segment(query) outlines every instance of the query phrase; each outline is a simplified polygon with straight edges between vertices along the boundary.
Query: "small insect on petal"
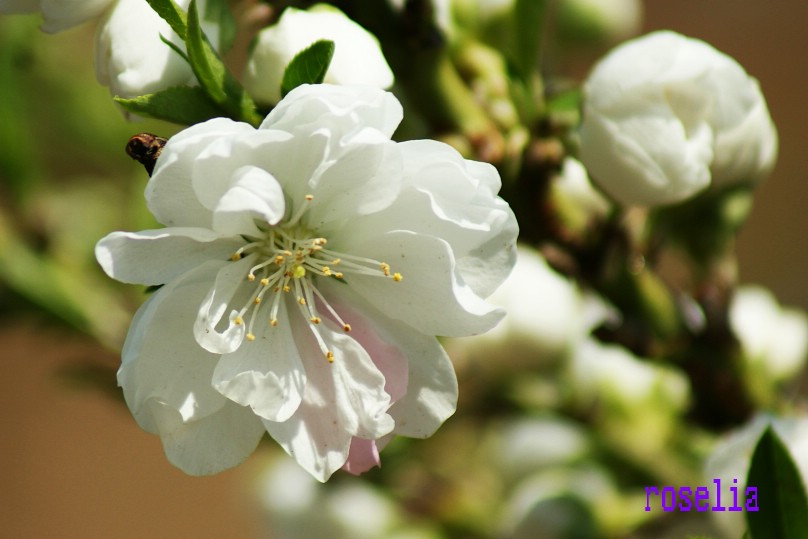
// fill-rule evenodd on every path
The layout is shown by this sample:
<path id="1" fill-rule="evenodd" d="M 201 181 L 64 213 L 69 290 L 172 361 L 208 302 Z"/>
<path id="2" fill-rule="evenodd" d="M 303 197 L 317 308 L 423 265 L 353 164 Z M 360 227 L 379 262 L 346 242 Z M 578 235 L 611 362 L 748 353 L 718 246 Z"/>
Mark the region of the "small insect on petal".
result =
<path id="1" fill-rule="evenodd" d="M 126 146 L 125 151 L 130 157 L 143 165 L 146 169 L 147 173 L 151 176 L 156 162 L 168 140 L 159 136 L 147 133 L 140 133 L 130 138 Z"/>

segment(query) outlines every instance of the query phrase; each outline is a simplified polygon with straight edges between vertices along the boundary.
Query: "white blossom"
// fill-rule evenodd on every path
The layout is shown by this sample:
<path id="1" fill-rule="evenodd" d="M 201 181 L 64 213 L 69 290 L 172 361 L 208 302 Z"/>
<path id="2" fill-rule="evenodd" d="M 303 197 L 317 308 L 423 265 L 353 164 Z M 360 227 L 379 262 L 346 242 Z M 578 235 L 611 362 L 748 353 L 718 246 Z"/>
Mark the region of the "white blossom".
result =
<path id="1" fill-rule="evenodd" d="M 145 0 L 117 0 L 113 8 L 105 15 L 96 33 L 95 61 L 97 77 L 100 83 L 109 87 L 112 95 L 129 98 L 156 92 L 174 86 L 194 84 L 196 80 L 187 61 L 160 39 L 161 35 L 184 51 L 184 42 L 150 6 Z M 219 42 L 219 25 L 202 19 L 201 23 L 203 30 L 215 49 Z M 199 13 L 204 15 L 207 0 L 198 0 Z M 177 0 L 177 5 L 184 10 L 190 4 L 190 0 Z"/>
<path id="2" fill-rule="evenodd" d="M 740 342 L 744 358 L 753 368 L 755 376 L 764 375 L 773 381 L 781 381 L 793 376 L 803 367 L 808 351 L 808 316 L 801 310 L 781 307 L 771 292 L 760 286 L 746 285 L 738 288 L 730 303 L 729 318 L 731 328 Z"/>
<path id="3" fill-rule="evenodd" d="M 277 23 L 260 31 L 251 53 L 244 73 L 244 85 L 250 95 L 261 104 L 276 104 L 281 98 L 280 88 L 285 69 L 295 56 L 318 40 L 331 40 L 335 43 L 334 55 L 323 82 L 344 85 L 365 85 L 381 88 L 389 88 L 394 83 L 394 77 L 382 53 L 378 39 L 333 6 L 319 4 L 307 10 L 286 8 Z"/>
<path id="4" fill-rule="evenodd" d="M 239 463 L 252 452 L 265 430 L 315 478 L 324 481 L 342 465 L 356 474 L 378 463 L 378 450 L 395 434 L 427 438 L 455 409 L 457 387 L 452 365 L 434 335 L 458 336 L 486 332 L 504 315 L 484 300 L 506 277 L 514 262 L 517 225 L 509 206 L 496 196 L 501 180 L 492 165 L 466 160 L 444 143 L 421 140 L 394 144 L 389 138 L 402 118 L 401 106 L 391 94 L 369 87 L 303 85 L 290 92 L 257 128 L 220 118 L 196 125 L 172 137 L 161 153 L 145 193 L 150 211 L 166 228 L 135 233 L 115 232 L 98 242 L 96 257 L 109 276 L 125 282 L 161 286 L 137 312 L 125 343 L 118 378 L 131 411 L 143 429 L 160 435 L 170 461 L 191 474 L 214 473 Z"/>
<path id="5" fill-rule="evenodd" d="M 596 65 L 584 86 L 584 115 L 581 127 L 581 159 L 593 178 L 612 196 L 623 204 L 656 205 L 682 201 L 712 185 L 717 187 L 746 182 L 754 183 L 764 177 L 773 166 L 777 151 L 777 135 L 758 82 L 749 76 L 736 61 L 703 42 L 668 31 L 659 31 L 627 42 L 615 49 Z"/>

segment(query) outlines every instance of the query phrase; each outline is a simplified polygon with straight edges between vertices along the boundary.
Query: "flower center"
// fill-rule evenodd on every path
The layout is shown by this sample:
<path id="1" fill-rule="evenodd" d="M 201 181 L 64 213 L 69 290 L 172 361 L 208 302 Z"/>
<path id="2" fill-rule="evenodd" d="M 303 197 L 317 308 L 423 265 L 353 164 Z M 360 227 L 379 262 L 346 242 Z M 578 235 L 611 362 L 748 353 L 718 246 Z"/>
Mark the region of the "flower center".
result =
<path id="1" fill-rule="evenodd" d="M 270 309 L 269 324 L 272 328 L 279 324 L 278 318 L 281 302 L 286 295 L 293 295 L 298 308 L 328 361 L 333 362 L 334 354 L 327 346 L 317 327 L 322 322 L 317 301 L 346 332 L 351 332 L 351 326 L 343 320 L 318 289 L 315 283 L 315 277 L 333 278 L 345 283 L 347 274 L 364 275 L 390 279 L 397 283 L 403 279 L 401 273 L 391 272 L 390 266 L 385 262 L 338 252 L 326 248 L 327 240 L 299 223 L 313 199 L 313 195 L 307 195 L 298 211 L 287 221 L 277 226 L 267 228 L 262 237 L 246 237 L 247 243 L 234 253 L 230 259 L 236 261 L 253 255 L 258 263 L 251 267 L 246 276 L 247 281 L 256 285 L 247 303 L 240 309 L 233 322 L 238 325 L 245 324 L 245 317 L 249 318 L 246 336 L 248 342 L 255 341 L 254 326 L 259 309 L 265 305 Z"/>

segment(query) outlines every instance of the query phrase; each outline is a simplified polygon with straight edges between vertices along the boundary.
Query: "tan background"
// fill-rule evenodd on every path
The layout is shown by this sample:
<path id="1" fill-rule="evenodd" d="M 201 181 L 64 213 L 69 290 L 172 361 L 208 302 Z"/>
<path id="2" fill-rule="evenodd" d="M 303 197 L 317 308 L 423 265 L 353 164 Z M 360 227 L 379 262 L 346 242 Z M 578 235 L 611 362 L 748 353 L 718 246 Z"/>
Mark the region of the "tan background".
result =
<path id="1" fill-rule="evenodd" d="M 166 463 L 157 438 L 141 432 L 124 408 L 98 392 L 89 392 L 67 385 L 61 371 L 87 361 L 117 365 L 118 357 L 57 329 L 37 326 L 29 321 L 3 321 L 0 332 L 0 537 L 128 538 L 133 537 L 255 537 L 259 531 L 244 486 L 255 469 L 255 459 L 239 469 L 211 478 L 189 478 Z M 808 261 L 806 246 L 808 187 L 805 182 L 808 168 L 808 108 L 805 103 L 808 84 L 808 3 L 804 0 L 649 0 L 647 4 L 647 29 L 668 28 L 706 40 L 731 55 L 760 80 L 781 135 L 781 157 L 773 177 L 761 187 L 753 215 L 738 240 L 742 279 L 770 286 L 782 300 L 808 308 L 808 288 L 804 284 Z"/>

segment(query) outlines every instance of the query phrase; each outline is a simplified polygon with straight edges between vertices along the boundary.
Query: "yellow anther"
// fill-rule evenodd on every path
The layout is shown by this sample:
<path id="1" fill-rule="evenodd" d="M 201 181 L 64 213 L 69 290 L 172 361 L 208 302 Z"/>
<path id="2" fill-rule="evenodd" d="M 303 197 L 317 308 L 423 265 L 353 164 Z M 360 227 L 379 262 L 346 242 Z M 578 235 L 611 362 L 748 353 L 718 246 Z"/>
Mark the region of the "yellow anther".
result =
<path id="1" fill-rule="evenodd" d="M 309 320 L 314 324 L 319 324 L 321 323 L 321 319 L 318 317 L 313 317 Z"/>
<path id="2" fill-rule="evenodd" d="M 246 339 L 251 342 L 255 340 L 255 335 L 251 333 L 247 333 L 246 335 Z"/>
<path id="3" fill-rule="evenodd" d="M 255 275 L 251 273 L 250 272 L 247 276 L 247 280 L 250 282 L 253 282 L 255 279 Z"/>
<path id="4" fill-rule="evenodd" d="M 346 323 L 345 325 L 344 323 L 343 330 L 346 332 L 350 332 L 352 328 L 351 325 Z"/>
<path id="5" fill-rule="evenodd" d="M 329 363 L 333 363 L 334 359 L 334 355 L 333 352 L 329 351 L 326 354 L 326 359 L 327 359 Z"/>
<path id="6" fill-rule="evenodd" d="M 262 300 L 261 297 L 256 297 L 254 300 L 254 302 L 256 305 L 261 303 Z"/>
<path id="7" fill-rule="evenodd" d="M 342 272 L 337 272 L 333 274 L 334 277 L 338 279 L 342 279 L 344 275 Z"/>
<path id="8" fill-rule="evenodd" d="M 385 276 L 389 276 L 390 274 L 390 268 L 389 264 L 383 262 L 381 263 L 380 264 L 380 268 Z"/>
<path id="9" fill-rule="evenodd" d="M 241 259 L 241 254 L 237 252 L 238 253 L 235 253 L 230 257 L 232 261 L 237 261 Z"/>
<path id="10" fill-rule="evenodd" d="M 271 325 L 269 326 L 276 327 L 278 324 L 278 320 L 273 318 L 274 319 L 271 319 L 269 323 Z"/>
<path id="11" fill-rule="evenodd" d="M 395 282 L 400 282 L 403 278 L 403 277 L 400 273 L 396 272 L 397 273 L 394 273 L 392 277 Z"/>
<path id="12" fill-rule="evenodd" d="M 268 286 L 269 282 L 269 279 L 267 278 L 263 278 L 260 280 L 260 284 L 263 286 Z"/>
<path id="13" fill-rule="evenodd" d="M 282 265 L 285 261 L 285 257 L 281 255 L 277 255 L 274 260 L 275 264 L 278 265 Z"/>
<path id="14" fill-rule="evenodd" d="M 233 320 L 234 324 L 239 325 L 243 324 L 243 320 L 242 317 L 238 316 Z"/>
<path id="15" fill-rule="evenodd" d="M 300 296 L 297 300 L 300 305 L 306 305 L 306 301 L 305 298 L 301 297 Z"/>
<path id="16" fill-rule="evenodd" d="M 315 198 L 314 197 L 312 194 L 308 194 L 304 197 L 306 201 L 311 201 Z"/>
<path id="17" fill-rule="evenodd" d="M 337 264 L 341 263 L 341 259 L 339 258 L 335 258 L 331 263 L 334 265 L 339 265 Z"/>
<path id="18" fill-rule="evenodd" d="M 291 288 L 289 285 L 285 285 L 282 290 L 287 293 L 290 292 Z"/>
<path id="19" fill-rule="evenodd" d="M 299 265 L 295 265 L 293 269 L 293 278 L 298 279 L 303 278 L 306 274 L 306 270 L 303 266 Z"/>
<path id="20" fill-rule="evenodd" d="M 325 276 L 329 276 L 332 274 L 331 270 L 328 266 L 324 266 L 322 269 L 322 271 Z"/>

